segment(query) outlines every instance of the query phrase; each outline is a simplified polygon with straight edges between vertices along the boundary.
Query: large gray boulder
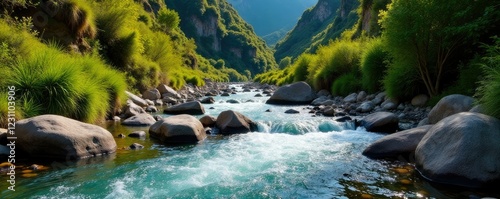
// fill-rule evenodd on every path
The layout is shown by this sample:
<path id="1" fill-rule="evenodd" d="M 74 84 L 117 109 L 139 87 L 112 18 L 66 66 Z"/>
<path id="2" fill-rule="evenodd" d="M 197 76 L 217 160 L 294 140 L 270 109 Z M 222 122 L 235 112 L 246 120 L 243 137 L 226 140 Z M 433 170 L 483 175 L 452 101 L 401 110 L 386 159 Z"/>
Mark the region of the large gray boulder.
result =
<path id="1" fill-rule="evenodd" d="M 399 126 L 399 121 L 398 117 L 394 114 L 389 112 L 377 112 L 372 114 L 368 115 L 360 121 L 361 126 L 365 127 L 366 130 L 370 132 L 387 133 L 392 133 L 396 132 Z"/>
<path id="2" fill-rule="evenodd" d="M 191 101 L 193 102 L 189 102 L 181 104 L 176 105 L 168 108 L 164 110 L 165 115 L 166 114 L 170 114 L 174 115 L 181 114 L 200 115 L 204 114 L 205 112 L 205 110 L 202 104 L 198 101 Z"/>
<path id="3" fill-rule="evenodd" d="M 125 126 L 148 126 L 153 125 L 156 121 L 154 117 L 149 114 L 145 113 L 141 113 L 143 114 L 136 115 L 129 118 L 123 121 L 121 124 Z"/>
<path id="4" fill-rule="evenodd" d="M 176 99 L 180 99 L 181 97 L 179 93 L 172 88 L 166 85 L 162 84 L 160 84 L 157 88 L 157 89 L 160 93 L 162 98 L 170 97 Z"/>
<path id="5" fill-rule="evenodd" d="M 442 183 L 470 187 L 481 187 L 490 186 L 498 188 L 500 181 L 500 120 L 489 116 L 478 113 L 463 112 L 448 117 L 435 124 L 423 138 L 416 150 L 416 167 L 424 177 L 432 181 Z"/>
<path id="6" fill-rule="evenodd" d="M 144 92 L 143 91 L 142 97 L 145 99 L 150 100 L 154 100 L 161 99 L 161 95 L 159 90 L 157 89 L 150 89 L 152 90 L 148 90 Z"/>
<path id="7" fill-rule="evenodd" d="M 216 123 L 216 125 L 219 129 L 221 134 L 235 134 L 252 132 L 257 130 L 257 126 L 255 122 L 250 119 L 242 114 L 238 112 L 230 110 L 222 112 L 221 112 L 217 118 Z"/>
<path id="8" fill-rule="evenodd" d="M 125 91 L 125 92 L 128 97 L 128 99 L 130 99 L 133 103 L 138 105 L 142 107 L 147 107 L 149 104 L 143 99 L 134 94 L 127 91 Z"/>
<path id="9" fill-rule="evenodd" d="M 468 112 L 474 105 L 474 100 L 472 97 L 456 94 L 453 95 L 450 95 L 443 98 L 433 107 L 428 116 L 430 125 L 431 124 L 435 124 L 441 120 L 451 115 L 462 112 Z"/>
<path id="10" fill-rule="evenodd" d="M 409 155 L 413 154 L 419 143 L 432 126 L 433 125 L 427 125 L 416 128 L 403 131 L 388 135 L 380 139 L 373 143 L 369 146 L 363 151 L 363 155 L 373 159 L 392 158 L 399 158 L 399 157 L 407 159 Z"/>
<path id="11" fill-rule="evenodd" d="M 121 116 L 125 118 L 129 118 L 137 115 L 146 113 L 146 111 L 141 107 L 137 105 L 130 100 L 128 100 L 127 104 L 124 108 L 123 112 L 123 116 Z"/>
<path id="12" fill-rule="evenodd" d="M 190 115 L 178 115 L 165 118 L 157 122 L 151 126 L 149 130 L 150 136 L 158 139 L 164 143 L 169 144 L 191 144 L 203 140 L 207 137 L 203 126 L 201 122 L 196 118 Z"/>
<path id="13" fill-rule="evenodd" d="M 269 104 L 284 104 L 282 105 L 289 104 L 310 104 L 315 98 L 315 93 L 311 87 L 305 82 L 297 82 L 292 84 L 281 87 L 275 92 L 266 103 Z"/>
<path id="14" fill-rule="evenodd" d="M 16 146 L 20 150 L 25 152 L 32 157 L 41 158 L 48 158 L 72 160 L 97 156 L 116 152 L 117 147 L 116 143 L 111 133 L 102 127 L 81 122 L 61 116 L 55 115 L 42 115 L 31 118 L 18 121 L 16 125 Z"/>

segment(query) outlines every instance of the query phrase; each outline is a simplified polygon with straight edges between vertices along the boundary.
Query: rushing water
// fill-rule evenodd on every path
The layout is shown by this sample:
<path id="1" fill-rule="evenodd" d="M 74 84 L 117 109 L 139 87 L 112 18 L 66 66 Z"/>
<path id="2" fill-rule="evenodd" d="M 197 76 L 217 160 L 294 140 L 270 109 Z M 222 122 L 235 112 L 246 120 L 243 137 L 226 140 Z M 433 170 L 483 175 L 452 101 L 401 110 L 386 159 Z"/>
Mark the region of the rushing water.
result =
<path id="1" fill-rule="evenodd" d="M 230 97 L 216 97 L 216 104 L 205 106 L 207 114 L 216 116 L 223 110 L 237 110 L 259 123 L 259 131 L 246 134 L 227 136 L 219 136 L 213 135 L 197 145 L 170 147 L 162 145 L 153 139 L 116 138 L 119 149 L 116 154 L 104 157 L 89 159 L 78 162 L 44 162 L 51 167 L 48 171 L 38 172 L 36 177 L 26 178 L 18 177 L 15 192 L 1 190 L 1 198 L 201 198 L 356 198 L 367 197 L 384 198 L 389 197 L 398 198 L 435 197 L 439 198 L 460 197 L 476 194 L 461 190 L 458 194 L 451 194 L 457 190 L 437 189 L 419 178 L 413 171 L 413 167 L 408 164 L 371 160 L 361 155 L 362 151 L 372 142 L 383 136 L 360 129 L 355 129 L 348 123 L 339 123 L 330 118 L 311 116 L 305 106 L 272 106 L 264 103 L 267 98 L 254 98 L 255 92 L 237 94 Z M 111 123 L 106 127 L 116 136 L 121 133 L 126 134 L 138 130 L 145 130 L 149 128 L 129 128 Z M 134 142 L 144 145 L 145 149 L 136 151 L 124 149 Z M 291 108 L 301 111 L 301 114 L 292 115 L 284 114 L 285 110 Z M 245 103 L 237 104 L 224 103 L 229 99 L 235 99 Z M 5 180 L 1 181 L 0 186 L 7 187 Z M 255 102 L 245 102 L 250 99 Z"/>

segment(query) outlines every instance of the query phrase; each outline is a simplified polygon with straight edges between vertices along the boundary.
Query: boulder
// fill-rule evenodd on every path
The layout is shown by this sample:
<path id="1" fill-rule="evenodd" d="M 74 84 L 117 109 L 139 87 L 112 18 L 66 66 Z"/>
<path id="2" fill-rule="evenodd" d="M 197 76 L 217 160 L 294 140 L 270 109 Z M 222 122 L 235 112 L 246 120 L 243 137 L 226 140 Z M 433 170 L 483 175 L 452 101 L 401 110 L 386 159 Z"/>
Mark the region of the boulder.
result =
<path id="1" fill-rule="evenodd" d="M 433 126 L 420 142 L 415 153 L 416 157 L 416 167 L 425 178 L 435 182 L 476 188 L 487 187 L 493 187 L 497 188 L 500 183 L 500 120 L 489 116 L 478 113 L 462 112 L 443 119 Z"/>
<path id="2" fill-rule="evenodd" d="M 462 112 L 466 112 L 470 110 L 473 106 L 474 100 L 472 97 L 456 94 L 452 95 L 450 95 L 443 98 L 433 107 L 428 116 L 430 125 L 431 124 L 435 124 L 441 120 L 451 115 Z"/>
<path id="3" fill-rule="evenodd" d="M 32 157 L 41 158 L 49 158 L 70 160 L 87 158 L 116 152 L 117 145 L 111 133 L 102 127 L 81 122 L 61 116 L 55 115 L 42 115 L 31 118 L 18 121 L 16 125 L 16 137 L 17 135 L 16 145 L 17 149 L 25 152 Z"/>
<path id="4" fill-rule="evenodd" d="M 367 102 L 363 102 L 356 110 L 357 112 L 366 113 L 371 111 L 375 108 L 375 104 L 374 103 L 370 101 L 365 101 Z"/>
<path id="5" fill-rule="evenodd" d="M 336 112 L 334 107 L 330 106 L 327 106 L 320 111 L 322 112 L 324 116 L 331 117 L 335 116 L 335 114 Z"/>
<path id="6" fill-rule="evenodd" d="M 128 99 L 129 99 L 135 104 L 141 107 L 147 107 L 148 105 L 148 103 L 143 99 L 127 91 L 125 91 L 125 92 L 128 97 Z"/>
<path id="7" fill-rule="evenodd" d="M 353 93 L 349 95 L 344 98 L 343 101 L 347 103 L 355 103 L 357 100 L 357 96 L 358 94 L 357 93 Z"/>
<path id="8" fill-rule="evenodd" d="M 373 159 L 392 158 L 404 158 L 409 157 L 409 155 L 413 154 L 419 143 L 432 126 L 433 125 L 428 125 L 420 127 L 399 132 L 386 136 L 378 140 L 370 145 L 363 151 L 363 155 Z"/>
<path id="9" fill-rule="evenodd" d="M 200 101 L 202 104 L 214 104 L 215 102 L 215 101 L 213 97 L 207 97 L 203 99 Z"/>
<path id="10" fill-rule="evenodd" d="M 429 97 L 428 96 L 424 94 L 421 94 L 416 96 L 411 100 L 411 104 L 416 107 L 424 107 L 427 103 L 429 99 Z"/>
<path id="11" fill-rule="evenodd" d="M 136 115 L 129 118 L 123 121 L 121 124 L 125 126 L 148 126 L 153 125 L 156 121 L 154 117 L 149 114 L 145 113 L 137 115 Z"/>
<path id="12" fill-rule="evenodd" d="M 297 82 L 292 84 L 281 87 L 274 93 L 266 103 L 269 104 L 292 104 L 296 105 L 303 104 L 310 104 L 315 98 L 315 94 L 313 90 L 310 85 L 305 82 Z"/>
<path id="13" fill-rule="evenodd" d="M 259 93 L 254 96 L 255 97 L 263 97 L 263 95 Z"/>
<path id="14" fill-rule="evenodd" d="M 198 119 L 190 115 L 178 115 L 165 118 L 157 122 L 151 126 L 149 130 L 150 136 L 158 139 L 164 143 L 169 144 L 187 144 L 196 143 L 207 138 L 206 133 L 202 124 Z"/>
<path id="15" fill-rule="evenodd" d="M 133 132 L 128 135 L 129 137 L 138 138 L 146 138 L 146 132 L 144 131 L 135 131 Z"/>
<path id="16" fill-rule="evenodd" d="M 323 101 L 320 105 L 331 106 L 335 104 L 335 101 L 331 100 L 325 100 L 327 101 Z"/>
<path id="17" fill-rule="evenodd" d="M 381 108 L 384 110 L 393 110 L 397 108 L 399 103 L 399 101 L 394 99 L 388 99 L 381 104 Z"/>
<path id="18" fill-rule="evenodd" d="M 469 112 L 478 113 L 480 113 L 485 114 L 485 113 L 481 105 L 477 105 L 475 106 L 469 110 Z"/>
<path id="19" fill-rule="evenodd" d="M 154 106 L 149 106 L 146 108 L 146 112 L 154 112 L 152 113 L 158 112 L 158 109 Z"/>
<path id="20" fill-rule="evenodd" d="M 370 132 L 387 133 L 393 133 L 397 131 L 398 127 L 399 120 L 397 116 L 395 114 L 388 112 L 379 112 L 368 115 L 360 121 L 361 125 L 361 126 L 365 127 L 366 130 Z"/>
<path id="21" fill-rule="evenodd" d="M 124 118 L 128 118 L 133 116 L 145 113 L 147 112 L 141 107 L 137 105 L 131 101 L 129 100 L 124 108 L 123 113 L 124 111 Z"/>
<path id="22" fill-rule="evenodd" d="M 189 102 L 173 106 L 166 109 L 164 111 L 165 114 L 171 114 L 173 115 L 182 114 L 201 115 L 205 113 L 204 107 L 203 106 L 200 102 L 196 101 L 191 101 L 193 102 Z"/>
<path id="23" fill-rule="evenodd" d="M 288 114 L 298 114 L 301 112 L 293 109 L 288 109 L 290 110 L 286 110 L 285 113 Z"/>
<path id="24" fill-rule="evenodd" d="M 325 96 L 321 96 L 317 98 L 311 102 L 311 105 L 317 106 L 322 105 L 322 103 L 328 100 L 329 100 L 329 98 Z"/>
<path id="25" fill-rule="evenodd" d="M 143 91 L 142 97 L 145 99 L 152 100 L 156 100 L 161 98 L 161 95 L 159 90 L 157 89 L 150 89 L 152 90 L 148 90 L 144 92 Z"/>
<path id="26" fill-rule="evenodd" d="M 217 118 L 216 122 L 216 126 L 219 128 L 219 132 L 226 135 L 231 134 L 235 134 L 252 132 L 257 130 L 257 126 L 255 122 L 250 119 L 242 114 L 238 112 L 230 110 L 222 112 L 221 112 Z"/>
<path id="27" fill-rule="evenodd" d="M 169 104 L 175 104 L 179 103 L 179 100 L 176 98 L 171 97 L 167 96 L 163 97 L 162 101 L 164 102 L 162 103 Z"/>
<path id="28" fill-rule="evenodd" d="M 212 116 L 208 115 L 206 116 L 205 116 L 201 118 L 200 117 L 200 121 L 204 127 L 214 127 L 216 123 L 216 118 Z"/>
<path id="29" fill-rule="evenodd" d="M 366 99 L 367 95 L 368 94 L 364 91 L 360 91 L 357 96 L 357 97 L 356 101 L 358 102 L 362 102 Z"/>
<path id="30" fill-rule="evenodd" d="M 162 84 L 160 84 L 157 88 L 157 89 L 160 93 L 162 98 L 169 97 L 171 97 L 175 99 L 180 99 L 181 97 L 177 91 L 176 91 L 172 88 L 166 85 Z"/>

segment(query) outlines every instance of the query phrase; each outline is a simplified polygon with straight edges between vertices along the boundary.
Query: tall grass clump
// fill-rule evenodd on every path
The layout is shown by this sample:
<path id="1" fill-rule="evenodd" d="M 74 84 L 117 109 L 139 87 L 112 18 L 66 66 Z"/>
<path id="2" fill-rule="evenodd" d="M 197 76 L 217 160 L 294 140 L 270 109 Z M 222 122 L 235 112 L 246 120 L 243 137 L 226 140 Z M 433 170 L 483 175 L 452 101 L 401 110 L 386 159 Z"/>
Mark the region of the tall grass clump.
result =
<path id="1" fill-rule="evenodd" d="M 479 97 L 479 102 L 486 114 L 493 116 L 500 119 L 500 62 L 500 38 L 495 37 L 495 43 L 491 45 L 485 46 L 487 50 L 487 55 L 483 59 L 484 63 L 482 66 L 485 72 L 484 74 L 486 78 L 482 81 L 477 93 Z"/>
<path id="2" fill-rule="evenodd" d="M 45 4 L 49 9 L 58 11 L 54 17 L 56 19 L 65 23 L 73 35 L 79 38 L 87 37 L 89 38 L 93 38 L 96 36 L 97 32 L 94 15 L 92 9 L 85 0 L 50 0 Z"/>
<path id="3" fill-rule="evenodd" d="M 331 88 L 331 92 L 333 95 L 342 96 L 346 96 L 350 94 L 350 93 L 357 92 L 361 87 L 361 83 L 360 85 L 359 79 L 356 74 L 352 73 L 348 73 L 341 76 L 335 80 L 332 84 Z"/>
<path id="4" fill-rule="evenodd" d="M 318 50 L 317 54 L 316 63 L 319 67 L 314 76 L 314 87 L 319 90 L 320 89 L 328 89 L 336 79 L 345 74 L 351 73 L 359 73 L 359 61 L 361 53 L 361 50 L 358 42 L 351 41 L 345 40 L 340 40 Z"/>
<path id="5" fill-rule="evenodd" d="M 383 85 L 382 83 L 383 77 L 386 71 L 387 67 L 388 52 L 384 50 L 384 46 L 381 39 L 374 39 L 368 43 L 365 50 L 361 56 L 360 66 L 362 75 L 362 88 L 369 93 L 374 93 L 382 89 Z"/>
<path id="6" fill-rule="evenodd" d="M 408 65 L 394 61 L 389 64 L 386 74 L 383 81 L 384 88 L 388 96 L 392 98 L 403 100 L 410 100 L 415 96 L 422 93 L 426 93 L 426 88 L 424 87 L 418 71 L 417 67 L 406 66 Z"/>
<path id="7" fill-rule="evenodd" d="M 292 67 L 294 68 L 292 71 L 294 78 L 293 76 L 293 81 L 297 82 L 298 81 L 303 81 L 307 80 L 310 73 L 309 69 L 314 59 L 312 55 L 308 54 L 301 54 L 293 64 Z"/>

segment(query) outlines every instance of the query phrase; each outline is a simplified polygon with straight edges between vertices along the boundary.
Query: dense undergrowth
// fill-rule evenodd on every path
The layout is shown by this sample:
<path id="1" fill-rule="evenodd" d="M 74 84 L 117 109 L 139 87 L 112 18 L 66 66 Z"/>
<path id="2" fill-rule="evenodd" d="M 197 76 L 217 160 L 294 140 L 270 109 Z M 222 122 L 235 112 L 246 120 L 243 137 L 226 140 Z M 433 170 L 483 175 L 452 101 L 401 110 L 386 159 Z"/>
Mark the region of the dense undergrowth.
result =
<path id="1" fill-rule="evenodd" d="M 189 83 L 196 86 L 203 86 L 206 78 L 215 81 L 246 81 L 250 75 L 242 75 L 233 69 L 225 67 L 222 60 L 207 59 L 197 53 L 195 41 L 187 38 L 179 28 L 180 18 L 176 12 L 165 7 L 165 3 L 159 2 L 159 10 L 146 11 L 146 5 L 132 0 L 87 1 L 81 0 L 71 0 L 27 1 L 9 0 L 0 2 L 0 8 L 3 12 L 0 16 L 0 69 L 2 78 L 0 78 L 0 127 L 5 127 L 8 108 L 6 95 L 8 86 L 16 86 L 16 119 L 26 118 L 42 114 L 56 114 L 91 123 L 101 122 L 106 116 L 116 115 L 124 101 L 124 90 L 142 92 L 163 83 L 178 89 Z M 33 20 L 32 16 L 42 16 Z"/>
<path id="2" fill-rule="evenodd" d="M 455 0 L 429 2 L 421 0 L 362 0 L 358 12 L 360 18 L 357 24 L 344 32 L 341 38 L 335 40 L 311 53 L 302 54 L 280 70 L 274 70 L 256 76 L 255 81 L 281 85 L 297 81 L 307 81 L 317 90 L 326 89 L 337 95 L 345 96 L 350 93 L 364 90 L 370 93 L 385 91 L 389 97 L 401 100 L 409 100 L 419 94 L 426 94 L 432 97 L 428 105 L 434 105 L 444 95 L 455 94 L 476 95 L 487 113 L 500 118 L 500 101 L 493 96 L 498 96 L 500 79 L 498 63 L 499 45 L 497 35 L 500 29 L 496 25 L 500 20 L 499 2 L 480 0 L 468 4 Z M 282 63 L 289 63 L 284 59 Z"/>

